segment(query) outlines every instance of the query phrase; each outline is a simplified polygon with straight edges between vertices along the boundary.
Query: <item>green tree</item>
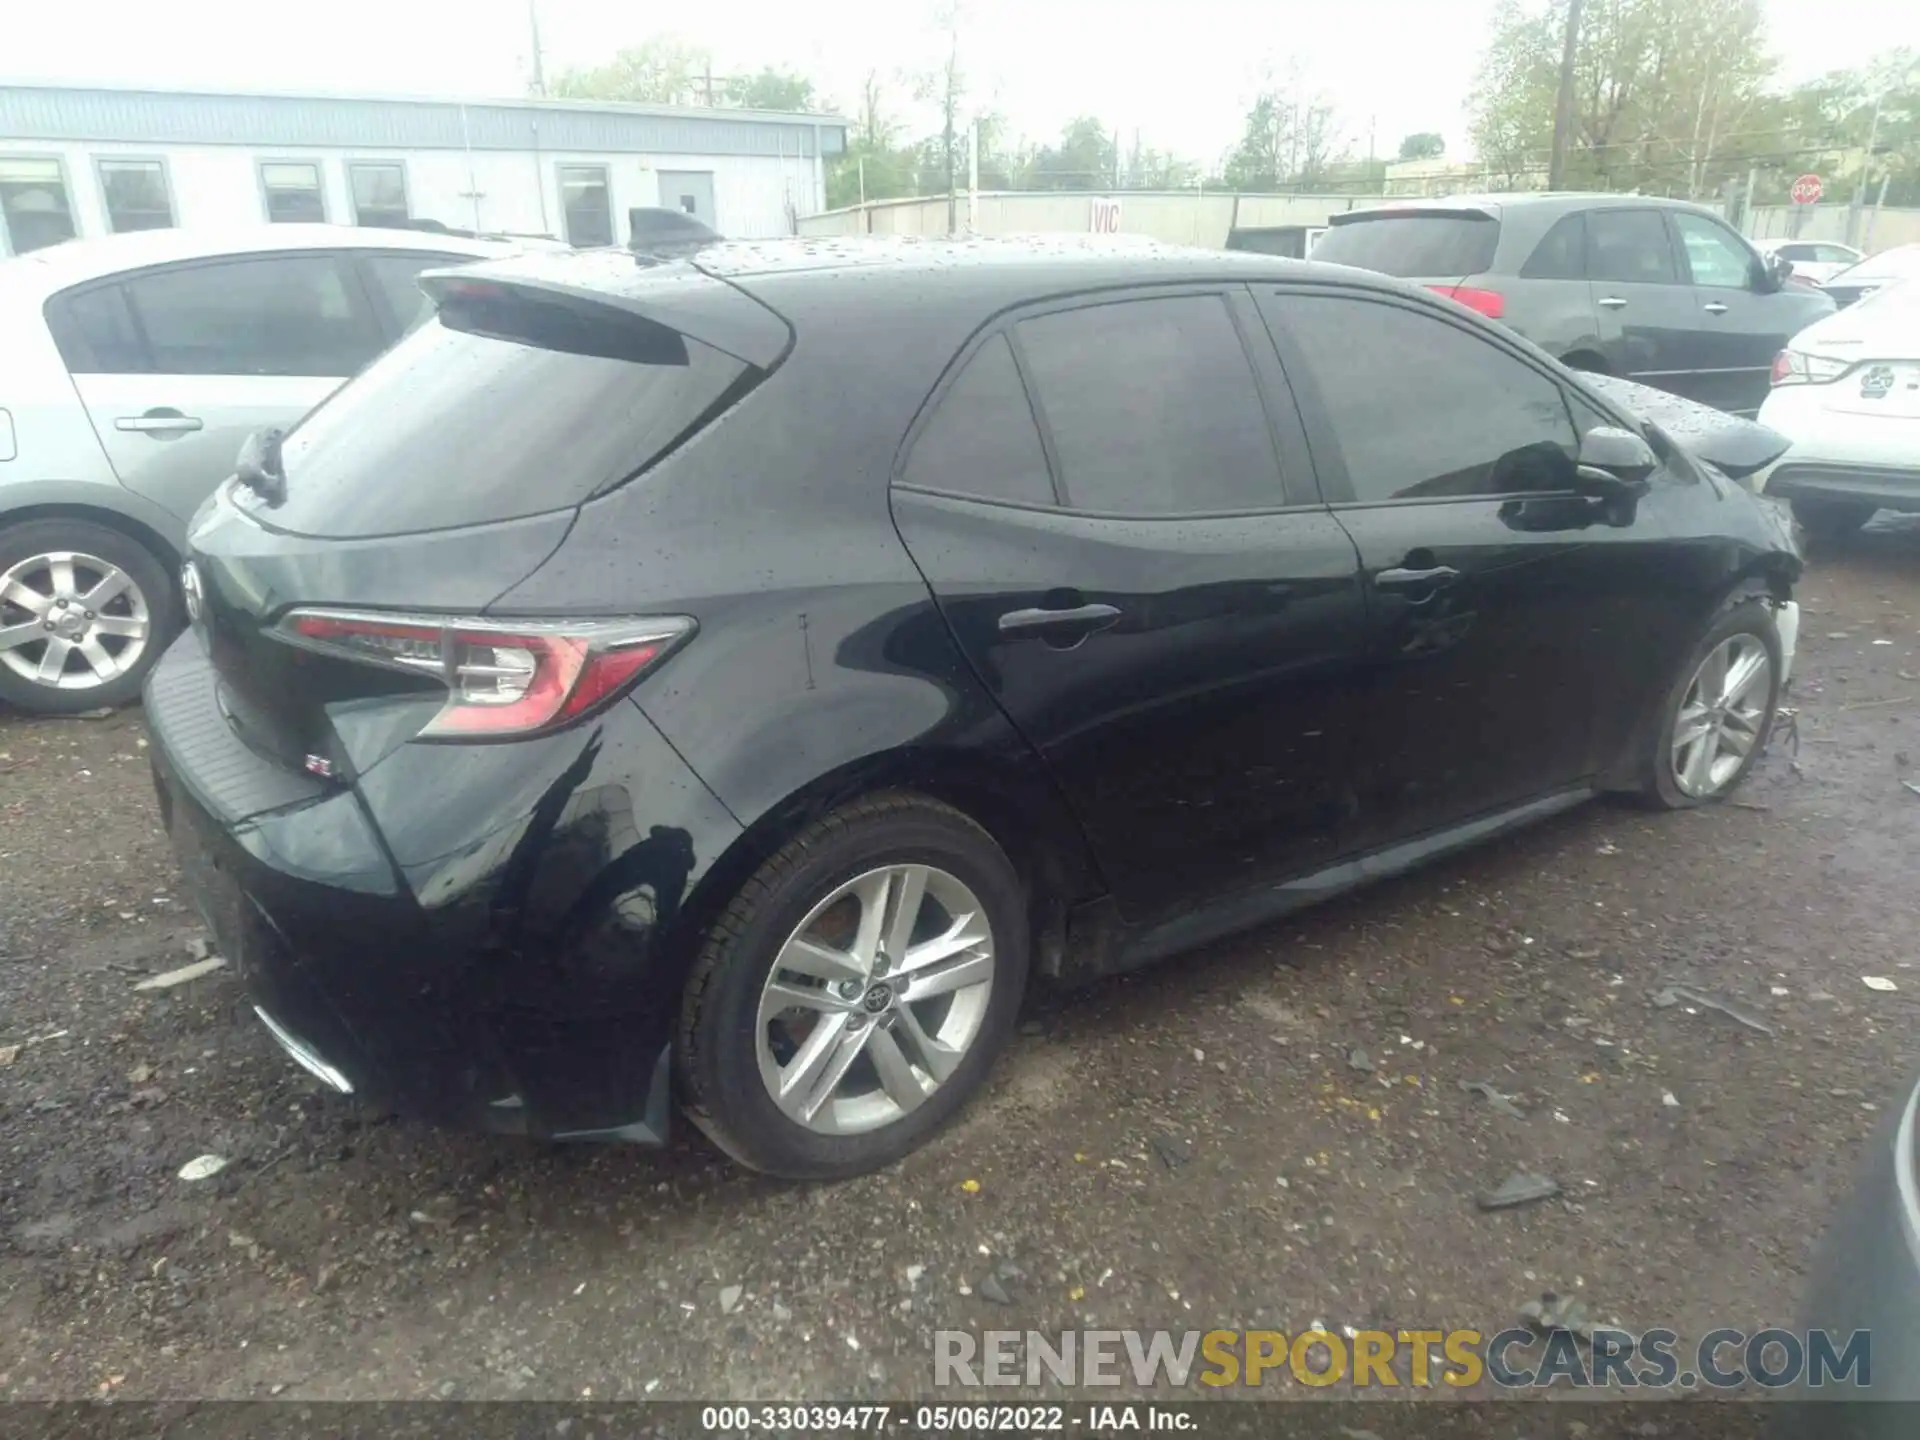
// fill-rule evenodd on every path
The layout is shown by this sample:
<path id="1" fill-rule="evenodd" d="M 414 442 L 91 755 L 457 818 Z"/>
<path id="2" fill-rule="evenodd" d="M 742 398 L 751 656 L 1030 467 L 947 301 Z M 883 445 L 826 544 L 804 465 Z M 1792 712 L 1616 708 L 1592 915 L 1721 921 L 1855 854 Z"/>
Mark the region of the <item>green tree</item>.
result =
<path id="1" fill-rule="evenodd" d="M 1068 190 L 1091 190 L 1112 188 L 1116 176 L 1117 149 L 1114 136 L 1097 117 L 1081 116 L 1069 122 L 1063 130 L 1057 146 L 1044 146 L 1035 153 L 1027 167 L 1027 181 L 1035 189 Z"/>
<path id="2" fill-rule="evenodd" d="M 1868 67 L 1830 73 L 1796 87 L 1781 99 L 1783 148 L 1792 151 L 1771 178 L 1769 199 L 1780 199 L 1791 177 L 1787 172 L 1817 171 L 1824 176 L 1829 199 L 1851 199 L 1864 174 L 1870 200 L 1877 198 L 1882 177 L 1887 181 L 1887 204 L 1920 204 L 1920 58 L 1911 49 L 1892 49 Z M 1873 154 L 1866 154 L 1870 138 Z"/>
<path id="3" fill-rule="evenodd" d="M 1226 160 L 1223 178 L 1228 185 L 1238 190 L 1305 189 L 1326 179 L 1330 165 L 1345 158 L 1339 143 L 1340 128 L 1336 111 L 1325 99 L 1304 93 L 1300 71 L 1296 66 L 1283 85 L 1270 79 L 1256 97 L 1245 118 L 1241 139 Z"/>
<path id="4" fill-rule="evenodd" d="M 1443 138 L 1438 132 L 1415 132 L 1404 137 L 1400 144 L 1397 159 L 1403 162 L 1437 158 L 1444 154 L 1445 147 Z"/>
<path id="5" fill-rule="evenodd" d="M 620 50 L 610 62 L 586 69 L 571 69 L 559 74 L 550 88 L 555 97 L 657 104 L 693 104 L 707 102 L 706 83 L 711 71 L 711 56 L 704 50 L 670 34 L 649 38 L 638 45 Z"/>
<path id="6" fill-rule="evenodd" d="M 768 66 L 753 76 L 731 77 L 720 83 L 720 98 L 729 106 L 763 111 L 804 112 L 816 109 L 813 82 L 805 77 Z"/>
<path id="7" fill-rule="evenodd" d="M 1699 197 L 1713 194 L 1768 144 L 1770 60 L 1760 0 L 1586 0 L 1575 60 L 1567 182 L 1571 188 L 1653 191 Z M 1472 119 L 1475 145 L 1492 175 L 1515 187 L 1542 179 L 1551 147 L 1567 0 L 1502 0 L 1479 70 Z"/>

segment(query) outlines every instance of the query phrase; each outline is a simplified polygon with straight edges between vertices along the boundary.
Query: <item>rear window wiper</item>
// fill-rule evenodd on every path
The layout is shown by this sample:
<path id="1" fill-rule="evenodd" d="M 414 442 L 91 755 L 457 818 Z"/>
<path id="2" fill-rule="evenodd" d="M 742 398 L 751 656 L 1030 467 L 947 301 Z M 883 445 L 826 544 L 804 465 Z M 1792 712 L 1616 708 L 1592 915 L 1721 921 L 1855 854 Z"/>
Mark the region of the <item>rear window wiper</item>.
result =
<path id="1" fill-rule="evenodd" d="M 285 431 L 277 428 L 254 431 L 243 443 L 236 459 L 236 478 L 269 505 L 278 505 L 286 499 L 286 482 L 282 467 L 281 446 Z"/>

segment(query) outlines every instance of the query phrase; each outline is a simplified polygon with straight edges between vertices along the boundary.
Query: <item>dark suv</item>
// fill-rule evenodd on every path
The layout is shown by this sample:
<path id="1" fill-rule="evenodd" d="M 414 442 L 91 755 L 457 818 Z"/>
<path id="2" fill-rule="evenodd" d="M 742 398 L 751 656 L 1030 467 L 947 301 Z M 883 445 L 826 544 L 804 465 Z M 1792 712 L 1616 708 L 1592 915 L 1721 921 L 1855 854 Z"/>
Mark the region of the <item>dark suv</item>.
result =
<path id="1" fill-rule="evenodd" d="M 1833 309 L 1830 299 L 1790 280 L 1791 264 L 1763 258 L 1715 213 L 1695 205 L 1645 195 L 1504 195 L 1413 202 L 1335 215 L 1312 255 L 1318 261 L 1357 266 L 1420 282 L 1518 331 L 1572 367 L 1620 376 L 1735 413 L 1753 415 L 1769 393 L 1771 363 L 1793 335 Z"/>
<path id="2" fill-rule="evenodd" d="M 1347 270 L 1245 255 L 1076 245 L 837 242 L 708 246 L 671 262 L 607 251 L 435 274 L 438 314 L 243 469 L 199 517 L 183 587 L 196 622 L 155 669 L 146 694 L 161 804 L 197 900 L 276 1038 L 327 1084 L 503 1132 L 660 1141 L 674 1099 L 731 1155 L 788 1176 L 844 1175 L 899 1157 L 965 1103 L 1013 1028 L 1030 974 L 1070 980 L 1143 963 L 1616 788 L 1679 807 L 1727 795 L 1760 752 L 1790 658 L 1797 552 L 1773 508 L 1511 334 L 1423 291 Z"/>

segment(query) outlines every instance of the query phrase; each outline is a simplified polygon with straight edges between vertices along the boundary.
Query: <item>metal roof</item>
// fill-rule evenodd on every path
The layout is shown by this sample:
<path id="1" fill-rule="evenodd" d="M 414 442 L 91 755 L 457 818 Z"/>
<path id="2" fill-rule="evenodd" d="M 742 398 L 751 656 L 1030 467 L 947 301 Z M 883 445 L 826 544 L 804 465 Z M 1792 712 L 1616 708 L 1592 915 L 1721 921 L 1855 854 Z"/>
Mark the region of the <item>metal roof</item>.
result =
<path id="1" fill-rule="evenodd" d="M 72 86 L 0 82 L 0 146 L 10 141 L 82 141 L 104 143 L 227 144 L 259 149 L 314 147 L 357 149 L 545 150 L 582 152 L 814 157 L 844 150 L 846 121 L 836 116 L 559 100 L 484 100 L 230 93 Z"/>

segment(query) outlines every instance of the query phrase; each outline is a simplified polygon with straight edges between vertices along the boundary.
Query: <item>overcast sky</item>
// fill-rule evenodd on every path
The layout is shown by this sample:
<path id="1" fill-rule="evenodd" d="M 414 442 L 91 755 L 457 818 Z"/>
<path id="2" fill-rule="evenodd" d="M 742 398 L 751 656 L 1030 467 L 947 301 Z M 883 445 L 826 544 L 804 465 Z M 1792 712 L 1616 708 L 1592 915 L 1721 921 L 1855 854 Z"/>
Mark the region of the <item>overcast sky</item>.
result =
<path id="1" fill-rule="evenodd" d="M 1385 155 L 1411 130 L 1439 130 L 1455 153 L 1466 150 L 1464 107 L 1495 0 L 964 0 L 963 60 L 980 105 L 1006 115 L 1016 133 L 1047 140 L 1071 117 L 1088 112 L 1158 148 L 1208 163 L 1226 152 L 1265 70 L 1283 73 L 1297 61 L 1311 86 L 1334 102 L 1357 153 L 1366 153 L 1370 124 Z M 335 0 L 299 8 L 258 0 L 15 0 L 0 36 L 0 78 L 271 90 L 486 96 L 525 94 L 531 53 L 527 0 Z M 662 28 L 711 49 L 720 74 L 783 65 L 810 75 L 847 114 L 870 67 L 899 79 L 932 68 L 942 51 L 930 0 L 714 0 L 702 5 L 650 6 L 626 0 L 537 0 L 547 72 L 598 61 Z M 1920 4 L 1913 0 L 1765 0 L 1785 82 L 1862 63 L 1894 45 L 1920 46 Z"/>

